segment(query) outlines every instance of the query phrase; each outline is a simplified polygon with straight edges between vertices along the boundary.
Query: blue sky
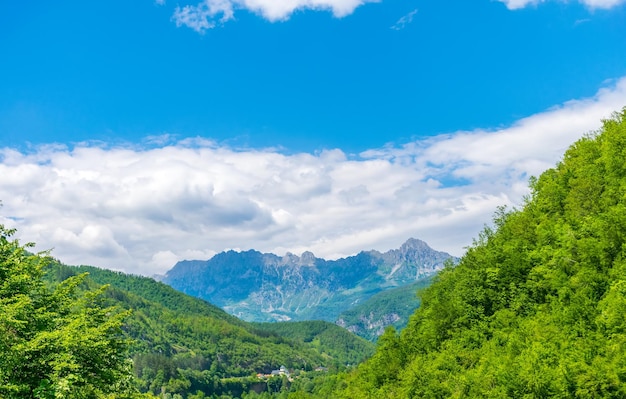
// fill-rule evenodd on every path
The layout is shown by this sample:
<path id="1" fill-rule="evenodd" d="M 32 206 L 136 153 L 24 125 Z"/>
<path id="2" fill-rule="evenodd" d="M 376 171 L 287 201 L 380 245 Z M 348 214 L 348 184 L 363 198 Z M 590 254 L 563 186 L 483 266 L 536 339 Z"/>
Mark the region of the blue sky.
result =
<path id="1" fill-rule="evenodd" d="M 520 203 L 528 177 L 554 164 L 570 142 L 598 126 L 600 119 L 626 105 L 626 5 L 620 0 L 549 1 L 279 0 L 110 1 L 5 2 L 0 7 L 0 200 L 0 222 L 18 227 L 21 235 L 70 263 L 88 263 L 142 273 L 163 272 L 178 259 L 209 256 L 227 248 L 254 248 L 275 252 L 312 250 L 320 256 L 338 257 L 368 248 L 390 249 L 412 235 L 459 256 L 498 205 Z"/>

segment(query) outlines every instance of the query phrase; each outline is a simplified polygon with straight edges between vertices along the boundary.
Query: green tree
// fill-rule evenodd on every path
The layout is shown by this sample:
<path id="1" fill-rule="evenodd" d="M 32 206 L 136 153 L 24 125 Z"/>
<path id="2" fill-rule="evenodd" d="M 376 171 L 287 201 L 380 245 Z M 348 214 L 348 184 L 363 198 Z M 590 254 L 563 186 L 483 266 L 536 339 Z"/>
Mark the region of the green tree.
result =
<path id="1" fill-rule="evenodd" d="M 0 225 L 0 397 L 17 399 L 26 398 L 50 399 L 55 398 L 123 398 L 132 396 L 132 366 L 126 354 L 127 343 L 121 332 L 122 323 L 127 314 L 111 307 L 104 307 L 102 294 L 106 287 L 93 291 L 85 291 L 78 288 L 87 274 L 73 276 L 56 285 L 46 284 L 43 279 L 45 268 L 52 260 L 44 253 L 34 255 L 28 251 L 32 244 L 20 245 L 19 241 L 12 237 L 16 231 Z"/>

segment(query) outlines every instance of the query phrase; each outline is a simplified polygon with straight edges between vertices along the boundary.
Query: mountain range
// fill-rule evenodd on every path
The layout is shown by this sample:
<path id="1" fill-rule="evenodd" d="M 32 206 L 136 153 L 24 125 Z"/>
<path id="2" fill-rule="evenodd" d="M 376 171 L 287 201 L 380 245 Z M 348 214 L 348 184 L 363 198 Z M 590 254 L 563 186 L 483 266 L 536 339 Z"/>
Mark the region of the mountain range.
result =
<path id="1" fill-rule="evenodd" d="M 370 338 L 372 328 L 378 336 L 387 325 L 405 321 L 420 303 L 416 300 L 405 310 L 389 309 L 388 313 L 372 315 L 375 319 L 365 324 L 371 327 L 363 329 L 362 316 L 366 318 L 370 315 L 353 315 L 347 319 L 354 321 L 354 326 L 348 323 L 342 314 L 364 303 L 379 293 L 408 285 L 432 276 L 442 269 L 447 261 L 456 262 L 456 258 L 447 253 L 434 250 L 423 241 L 411 238 L 399 248 L 383 253 L 373 250 L 361 252 L 354 256 L 333 260 L 318 259 L 312 252 L 305 252 L 300 256 L 290 253 L 283 256 L 251 250 L 242 252 L 230 251 L 220 253 L 208 260 L 180 261 L 163 277 L 163 282 L 187 294 L 207 300 L 243 320 L 256 322 L 322 320 L 336 322 L 347 328 Z M 375 305 L 366 308 L 379 307 Z"/>

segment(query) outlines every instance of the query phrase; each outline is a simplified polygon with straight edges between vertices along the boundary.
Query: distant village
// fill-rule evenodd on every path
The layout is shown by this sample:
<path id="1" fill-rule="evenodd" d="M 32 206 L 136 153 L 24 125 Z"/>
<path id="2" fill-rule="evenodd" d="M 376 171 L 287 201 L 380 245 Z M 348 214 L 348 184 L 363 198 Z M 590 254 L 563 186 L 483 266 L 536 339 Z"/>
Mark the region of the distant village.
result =
<path id="1" fill-rule="evenodd" d="M 292 379 L 291 374 L 289 371 L 285 366 L 281 366 L 279 369 L 273 370 L 272 370 L 270 374 L 266 374 L 260 373 L 257 374 L 257 378 L 262 379 L 267 379 L 275 377 L 279 377 L 283 376 L 287 377 L 289 381 L 293 381 L 293 377 Z M 329 368 L 323 367 L 318 367 L 314 369 L 317 372 L 327 372 Z"/>

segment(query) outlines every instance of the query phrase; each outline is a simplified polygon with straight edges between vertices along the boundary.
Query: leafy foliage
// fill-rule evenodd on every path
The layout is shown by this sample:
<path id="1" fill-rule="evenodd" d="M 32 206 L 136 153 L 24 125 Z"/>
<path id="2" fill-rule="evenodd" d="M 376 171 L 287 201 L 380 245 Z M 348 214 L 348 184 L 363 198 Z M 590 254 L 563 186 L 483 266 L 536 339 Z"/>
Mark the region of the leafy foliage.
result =
<path id="1" fill-rule="evenodd" d="M 26 251 L 31 245 L 21 246 L 19 241 L 10 239 L 15 232 L 0 225 L 0 397 L 15 398 L 101 398 L 107 395 L 130 397 L 133 391 L 131 381 L 131 367 L 127 353 L 127 343 L 121 333 L 122 322 L 128 314 L 115 307 L 102 306 L 103 293 L 106 287 L 78 294 L 77 286 L 85 279 L 85 275 L 73 276 L 54 286 L 45 285 L 43 278 L 44 268 L 51 260 L 44 254 L 34 255 Z"/>
<path id="2" fill-rule="evenodd" d="M 336 360 L 334 365 L 341 369 L 343 365 L 352 365 L 360 363 L 368 357 L 374 352 L 374 345 L 366 340 L 356 336 L 343 328 L 331 323 L 323 321 L 304 321 L 300 322 L 260 323 L 253 323 L 259 333 L 267 332 L 278 335 L 297 342 L 303 342 L 309 344 L 331 358 Z M 309 365 L 305 370 L 312 370 L 314 365 Z"/>
<path id="3" fill-rule="evenodd" d="M 335 396 L 350 398 L 406 398 L 417 397 L 440 398 L 546 398 L 622 398 L 626 395 L 626 200 L 626 109 L 603 123 L 603 130 L 578 141 L 566 153 L 562 162 L 531 181 L 532 193 L 521 210 L 499 210 L 495 215 L 493 228 L 486 228 L 456 267 L 446 268 L 422 294 L 422 304 L 400 335 L 390 330 L 381 338 L 376 354 L 348 379 L 348 386 L 335 392 Z"/>

